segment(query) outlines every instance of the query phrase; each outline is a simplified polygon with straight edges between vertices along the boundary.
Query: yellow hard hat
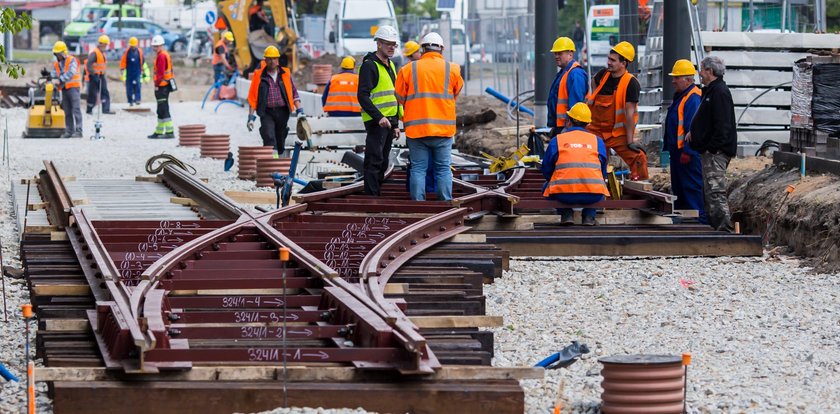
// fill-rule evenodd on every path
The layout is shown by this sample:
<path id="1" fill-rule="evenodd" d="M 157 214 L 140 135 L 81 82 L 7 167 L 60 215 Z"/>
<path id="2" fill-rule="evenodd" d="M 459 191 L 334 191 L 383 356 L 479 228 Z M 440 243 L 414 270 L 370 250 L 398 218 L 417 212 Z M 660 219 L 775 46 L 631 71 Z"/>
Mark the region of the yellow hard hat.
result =
<path id="1" fill-rule="evenodd" d="M 681 59 L 676 61 L 674 65 L 671 73 L 669 73 L 669 76 L 691 76 L 696 75 L 696 69 L 694 65 L 690 61 L 686 59 Z"/>
<path id="2" fill-rule="evenodd" d="M 590 108 L 586 104 L 582 102 L 577 102 L 566 114 L 571 118 L 577 121 L 587 123 L 591 123 L 591 113 Z"/>
<path id="3" fill-rule="evenodd" d="M 98 43 L 103 44 L 110 44 L 110 40 L 108 36 L 106 35 L 101 35 L 98 39 Z"/>
<path id="4" fill-rule="evenodd" d="M 404 56 L 408 57 L 412 55 L 417 52 L 420 48 L 420 46 L 417 42 L 413 41 L 409 41 L 405 43 L 404 48 Z"/>
<path id="5" fill-rule="evenodd" d="M 550 51 L 554 53 L 566 51 L 576 51 L 574 43 L 571 38 L 565 37 L 560 37 L 555 40 Z"/>
<path id="6" fill-rule="evenodd" d="M 54 45 L 52 51 L 54 53 L 66 53 L 68 49 L 67 50 L 67 45 L 62 41 L 56 41 Z"/>
<path id="7" fill-rule="evenodd" d="M 352 56 L 347 56 L 342 59 L 340 66 L 343 69 L 354 69 L 356 61 Z"/>
<path id="8" fill-rule="evenodd" d="M 129 46 L 133 47 L 137 47 L 139 43 L 138 44 L 138 39 L 135 37 L 131 37 L 129 40 Z"/>
<path id="9" fill-rule="evenodd" d="M 278 48 L 277 47 L 273 45 L 268 45 L 270 46 L 267 46 L 264 52 L 264 58 L 278 58 L 280 57 L 280 53 Z"/>
<path id="10" fill-rule="evenodd" d="M 635 55 L 635 51 L 633 46 L 629 42 L 623 41 L 616 45 L 612 48 L 611 52 L 615 52 L 629 61 L 633 62 Z"/>
<path id="11" fill-rule="evenodd" d="M 234 36 L 232 32 L 228 31 L 224 33 L 223 38 L 228 41 L 231 42 L 235 41 L 234 40 Z"/>

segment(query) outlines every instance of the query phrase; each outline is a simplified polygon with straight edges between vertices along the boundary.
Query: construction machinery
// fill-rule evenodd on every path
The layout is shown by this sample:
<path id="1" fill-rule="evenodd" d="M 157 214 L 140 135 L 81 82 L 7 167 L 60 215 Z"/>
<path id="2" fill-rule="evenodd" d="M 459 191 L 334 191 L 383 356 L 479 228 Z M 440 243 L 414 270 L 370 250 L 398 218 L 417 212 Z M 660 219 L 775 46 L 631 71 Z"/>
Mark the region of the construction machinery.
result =
<path id="1" fill-rule="evenodd" d="M 281 65 L 290 68 L 293 73 L 297 70 L 296 41 L 298 37 L 295 20 L 295 0 L 223 0 L 218 3 L 219 16 L 234 36 L 234 54 L 237 68 L 246 76 L 259 66 L 259 61 L 263 59 L 263 53 L 266 47 L 273 44 L 277 46 L 281 53 Z M 288 63 L 283 62 L 284 57 Z"/>
<path id="2" fill-rule="evenodd" d="M 527 155 L 530 151 L 527 144 L 522 144 L 510 157 L 496 157 L 481 151 L 481 155 L 491 161 L 489 168 L 491 173 L 495 173 L 503 171 L 522 165 L 521 163 L 534 162 L 538 162 L 541 158 L 538 156 Z"/>
<path id="3" fill-rule="evenodd" d="M 60 99 L 59 94 L 55 89 L 54 85 L 50 82 L 50 74 L 45 69 L 41 71 L 41 77 L 38 81 L 38 86 L 29 89 L 29 104 L 27 124 L 23 134 L 23 138 L 59 138 L 65 131 L 65 114 L 59 105 Z"/>

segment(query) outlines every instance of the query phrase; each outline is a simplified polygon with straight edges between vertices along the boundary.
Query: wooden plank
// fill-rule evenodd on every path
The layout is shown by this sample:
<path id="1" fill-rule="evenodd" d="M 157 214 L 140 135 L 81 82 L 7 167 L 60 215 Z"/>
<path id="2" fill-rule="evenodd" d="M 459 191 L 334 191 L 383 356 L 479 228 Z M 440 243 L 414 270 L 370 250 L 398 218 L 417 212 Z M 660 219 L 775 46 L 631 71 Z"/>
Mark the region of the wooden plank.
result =
<path id="1" fill-rule="evenodd" d="M 483 327 L 487 328 L 503 326 L 503 317 L 499 316 L 486 316 L 479 315 L 475 316 L 413 316 L 408 318 L 420 328 L 456 328 L 479 327 Z"/>
<path id="2" fill-rule="evenodd" d="M 50 233 L 50 240 L 53 241 L 61 241 L 68 240 L 67 232 L 63 231 L 54 231 Z"/>
<path id="3" fill-rule="evenodd" d="M 48 319 L 43 321 L 44 325 L 46 331 L 86 331 L 90 329 L 90 322 L 86 319 Z"/>
<path id="4" fill-rule="evenodd" d="M 71 284 L 34 284 L 32 289 L 36 295 L 45 296 L 86 296 L 92 294 L 89 285 Z"/>
<path id="5" fill-rule="evenodd" d="M 223 193 L 237 203 L 248 204 L 276 204 L 276 192 L 265 192 L 243 191 L 228 190 Z"/>
<path id="6" fill-rule="evenodd" d="M 447 240 L 447 242 L 458 243 L 486 243 L 486 237 L 482 234 L 478 234 L 472 233 L 474 234 L 459 234 L 454 236 Z"/>
<path id="7" fill-rule="evenodd" d="M 383 289 L 384 294 L 405 294 L 409 293 L 409 284 L 403 283 L 388 283 Z"/>
<path id="8" fill-rule="evenodd" d="M 198 206 L 198 203 L 191 199 L 186 197 L 170 197 L 170 203 L 186 206 Z"/>
<path id="9" fill-rule="evenodd" d="M 559 220 L 559 215 L 538 215 L 523 215 L 512 218 L 500 218 L 496 216 L 485 216 L 476 223 L 470 223 L 472 230 L 467 234 L 480 233 L 483 231 L 500 230 L 530 230 L 534 228 L 535 224 L 556 224 Z M 652 215 L 636 210 L 605 210 L 603 214 L 599 214 L 596 218 L 599 224 L 663 224 L 661 225 L 673 224 L 672 219 L 665 217 L 656 215 Z M 576 220 L 580 220 L 580 212 L 575 212 Z"/>
<path id="10" fill-rule="evenodd" d="M 653 187 L 652 183 L 648 181 L 625 181 L 623 185 L 625 189 L 626 188 L 633 189 L 641 191 L 652 191 Z"/>

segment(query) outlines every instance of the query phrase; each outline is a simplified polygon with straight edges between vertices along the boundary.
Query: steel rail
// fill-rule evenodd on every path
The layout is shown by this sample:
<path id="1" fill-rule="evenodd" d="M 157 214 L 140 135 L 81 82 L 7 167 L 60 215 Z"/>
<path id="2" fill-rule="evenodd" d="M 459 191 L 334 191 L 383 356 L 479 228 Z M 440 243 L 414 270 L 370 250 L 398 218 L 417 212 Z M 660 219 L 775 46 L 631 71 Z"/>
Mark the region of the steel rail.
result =
<path id="1" fill-rule="evenodd" d="M 41 192 L 47 199 L 47 210 L 50 221 L 52 224 L 61 228 L 66 228 L 69 224 L 70 211 L 73 207 L 72 199 L 61 178 L 53 162 L 48 160 L 44 160 L 45 169 L 39 172 L 39 188 Z"/>
<path id="2" fill-rule="evenodd" d="M 225 220 L 235 220 L 242 214 L 243 210 L 231 199 L 210 189 L 205 183 L 191 175 L 184 170 L 170 165 L 165 165 L 161 176 L 162 182 L 174 191 L 197 202 L 201 208 L 214 217 L 207 217 Z"/>

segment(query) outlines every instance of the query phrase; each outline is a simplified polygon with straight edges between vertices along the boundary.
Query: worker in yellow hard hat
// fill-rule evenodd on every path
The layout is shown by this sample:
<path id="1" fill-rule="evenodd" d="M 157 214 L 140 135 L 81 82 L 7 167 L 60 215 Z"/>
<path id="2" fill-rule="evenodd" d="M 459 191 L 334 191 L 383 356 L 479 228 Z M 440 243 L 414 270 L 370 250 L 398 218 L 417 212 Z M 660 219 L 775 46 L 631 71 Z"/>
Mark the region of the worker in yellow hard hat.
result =
<path id="1" fill-rule="evenodd" d="M 141 83 L 149 82 L 150 74 L 149 68 L 144 59 L 143 51 L 139 46 L 139 40 L 135 37 L 131 37 L 128 42 L 129 47 L 125 49 L 120 62 L 121 76 L 121 80 L 125 82 L 127 98 L 129 106 L 139 105 L 141 101 Z"/>
<path id="2" fill-rule="evenodd" d="M 699 222 L 706 224 L 707 220 L 704 209 L 703 172 L 700 156 L 685 139 L 690 129 L 692 121 L 701 103 L 701 90 L 695 83 L 696 68 L 689 60 L 681 59 L 675 62 L 672 70 L 669 74 L 674 90 L 673 100 L 668 110 L 664 126 L 663 148 L 670 156 L 671 193 L 677 196 L 673 207 L 682 210 L 697 210 L 699 214 Z"/>
<path id="3" fill-rule="evenodd" d="M 101 102 L 101 113 L 106 114 L 115 114 L 110 109 L 110 96 L 107 84 L 106 73 L 107 58 L 105 53 L 111 42 L 107 35 L 101 35 L 98 39 L 97 47 L 92 50 L 88 56 L 85 66 L 88 75 L 85 80 L 88 81 L 87 92 L 87 114 L 91 114 L 94 107 Z"/>
<path id="4" fill-rule="evenodd" d="M 605 144 L 616 152 L 629 167 L 631 180 L 648 180 L 647 156 L 643 148 L 635 139 L 635 130 L 638 119 L 638 104 L 640 93 L 640 85 L 637 79 L 627 71 L 627 67 L 635 58 L 634 46 L 624 40 L 613 47 L 608 54 L 607 67 L 598 72 L 593 78 L 592 91 L 587 99 L 593 117 L 589 130 L 604 139 Z"/>
<path id="5" fill-rule="evenodd" d="M 563 132 L 552 138 L 545 152 L 541 168 L 546 181 L 543 194 L 545 198 L 557 201 L 565 205 L 593 205 L 603 200 L 609 194 L 605 182 L 607 174 L 606 168 L 608 160 L 606 146 L 600 137 L 586 130 L 587 125 L 594 120 L 591 111 L 585 103 L 579 102 L 568 111 Z M 570 225 L 575 224 L 572 207 L 561 206 L 556 209 L 561 218 L 560 225 Z M 596 207 L 583 207 L 582 224 L 588 226 L 596 225 Z"/>
<path id="6" fill-rule="evenodd" d="M 574 58 L 576 47 L 572 39 L 565 37 L 559 37 L 555 41 L 550 51 L 554 54 L 555 61 L 560 70 L 556 75 L 549 92 L 547 104 L 547 126 L 552 129 L 551 136 L 557 135 L 565 125 L 566 113 L 570 107 L 579 102 L 584 102 L 588 91 L 588 77 L 586 72 Z"/>
<path id="7" fill-rule="evenodd" d="M 275 158 L 284 151 L 286 138 L 288 131 L 287 124 L 291 114 L 295 112 L 299 118 L 304 116 L 299 95 L 292 79 L 291 69 L 280 66 L 281 53 L 275 45 L 269 45 L 264 52 L 264 65 L 254 71 L 248 97 L 250 107 L 248 119 L 246 124 L 248 131 L 252 131 L 257 115 L 260 119 L 260 133 L 264 146 L 273 146 Z"/>
<path id="8" fill-rule="evenodd" d="M 66 44 L 62 41 L 57 41 L 54 45 L 52 50 L 56 60 L 53 64 L 51 75 L 51 79 L 58 89 L 62 91 L 61 98 L 61 107 L 65 114 L 65 131 L 61 138 L 82 137 L 83 118 L 82 116 L 80 94 L 82 74 L 81 76 L 82 67 L 77 58 L 68 54 L 68 50 Z"/>
<path id="9" fill-rule="evenodd" d="M 233 33 L 229 31 L 225 31 L 215 45 L 212 58 L 212 65 L 214 72 L 214 82 L 220 82 L 226 80 L 225 71 L 232 72 L 234 71 L 234 67 L 232 64 L 233 57 L 229 52 L 230 47 L 234 41 Z"/>
<path id="10" fill-rule="evenodd" d="M 354 73 L 356 61 L 352 56 L 347 56 L 342 59 L 340 66 L 341 70 L 338 74 L 332 76 L 322 95 L 322 101 L 323 109 L 330 117 L 343 117 L 360 116 L 361 110 L 357 96 L 358 92 L 358 74 Z"/>
<path id="11" fill-rule="evenodd" d="M 420 44 L 414 41 L 407 41 L 404 46 L 404 51 L 403 55 L 410 61 L 414 61 L 418 60 L 422 57 L 422 53 L 421 49 Z"/>

